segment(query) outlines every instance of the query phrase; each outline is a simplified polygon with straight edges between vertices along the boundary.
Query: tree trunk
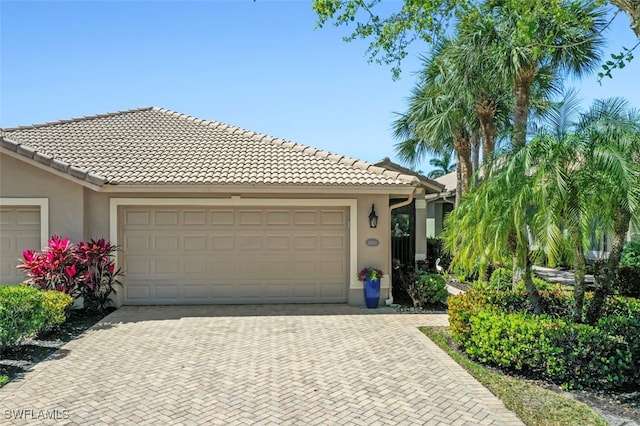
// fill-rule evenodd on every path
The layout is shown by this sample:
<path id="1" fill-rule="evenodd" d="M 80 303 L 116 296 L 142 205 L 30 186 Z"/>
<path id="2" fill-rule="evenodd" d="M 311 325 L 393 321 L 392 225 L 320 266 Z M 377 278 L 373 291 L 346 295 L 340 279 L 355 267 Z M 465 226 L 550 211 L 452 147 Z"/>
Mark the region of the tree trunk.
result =
<path id="1" fill-rule="evenodd" d="M 456 168 L 456 194 L 455 203 L 454 207 L 457 207 L 459 205 L 462 195 L 462 186 L 461 167 L 459 166 L 462 162 L 461 157 L 457 151 L 456 152 L 457 165 Z"/>
<path id="2" fill-rule="evenodd" d="M 472 149 L 471 154 L 471 160 L 472 166 L 471 175 L 475 174 L 479 169 L 480 144 L 480 135 L 476 132 L 474 132 L 471 137 L 471 145 Z"/>
<path id="3" fill-rule="evenodd" d="M 467 193 L 470 187 L 472 171 L 471 152 L 471 143 L 468 131 L 464 128 L 459 128 L 453 135 L 453 140 L 458 159 L 457 168 L 459 171 L 459 182 L 461 186 L 460 195 L 463 195 Z"/>
<path id="4" fill-rule="evenodd" d="M 480 123 L 482 134 L 482 153 L 483 163 L 486 163 L 487 160 L 492 157 L 495 149 L 495 115 L 497 111 L 497 105 L 495 99 L 487 95 L 481 95 L 477 100 L 474 106 L 476 116 L 477 116 Z M 487 171 L 485 170 L 485 176 Z"/>
<path id="5" fill-rule="evenodd" d="M 512 290 L 515 291 L 519 280 L 519 270 L 518 263 L 519 265 L 518 256 L 518 244 L 515 232 L 512 232 L 508 237 L 508 242 L 507 242 L 509 250 L 513 253 L 512 258 Z"/>
<path id="6" fill-rule="evenodd" d="M 636 35 L 637 38 L 640 39 L 640 1 L 636 0 L 611 0 L 611 3 L 616 6 L 628 15 L 631 20 L 631 24 L 630 26 Z"/>
<path id="7" fill-rule="evenodd" d="M 596 271 L 595 278 L 596 289 L 594 294 L 593 301 L 587 313 L 587 322 L 590 324 L 595 324 L 601 316 L 601 310 L 606 298 L 611 292 L 614 283 L 616 279 L 616 274 L 620 261 L 626 238 L 626 234 L 630 224 L 631 216 L 630 211 L 618 211 L 614 218 L 614 232 L 612 244 L 607 261 L 601 270 Z"/>
<path id="8" fill-rule="evenodd" d="M 529 109 L 530 91 L 535 73 L 535 65 L 531 65 L 529 68 L 522 71 L 516 75 L 514 83 L 514 100 L 515 104 L 514 111 L 514 134 L 512 138 L 512 143 L 514 147 L 523 147 L 526 143 L 527 125 Z"/>
<path id="9" fill-rule="evenodd" d="M 586 264 L 584 256 L 584 251 L 581 234 L 580 230 L 573 229 L 571 235 L 573 250 L 573 256 L 574 276 L 575 280 L 574 287 L 574 296 L 575 302 L 573 316 L 573 320 L 578 323 L 582 321 L 584 302 L 586 284 L 585 283 L 585 274 Z"/>
<path id="10" fill-rule="evenodd" d="M 533 281 L 532 264 L 528 249 L 525 258 L 525 267 L 523 277 L 529 301 L 533 308 L 535 315 L 541 315 L 541 308 L 540 295 Z"/>

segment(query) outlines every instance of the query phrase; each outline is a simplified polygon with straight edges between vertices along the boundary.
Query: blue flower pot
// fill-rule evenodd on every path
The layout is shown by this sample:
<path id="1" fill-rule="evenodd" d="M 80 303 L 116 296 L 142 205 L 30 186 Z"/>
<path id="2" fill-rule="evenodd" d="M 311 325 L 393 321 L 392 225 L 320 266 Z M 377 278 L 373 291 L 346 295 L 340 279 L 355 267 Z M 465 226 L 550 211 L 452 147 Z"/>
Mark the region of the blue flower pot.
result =
<path id="1" fill-rule="evenodd" d="M 368 279 L 364 279 L 364 291 L 365 303 L 367 308 L 377 308 L 380 296 L 380 278 L 374 280 Z"/>

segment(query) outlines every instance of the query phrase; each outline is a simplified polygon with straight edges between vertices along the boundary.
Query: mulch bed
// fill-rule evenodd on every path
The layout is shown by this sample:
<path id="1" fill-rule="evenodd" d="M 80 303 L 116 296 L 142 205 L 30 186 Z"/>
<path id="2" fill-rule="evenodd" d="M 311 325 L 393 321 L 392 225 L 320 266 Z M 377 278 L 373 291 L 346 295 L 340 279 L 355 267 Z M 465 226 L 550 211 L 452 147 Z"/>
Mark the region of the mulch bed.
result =
<path id="1" fill-rule="evenodd" d="M 48 357 L 57 351 L 61 346 L 79 336 L 86 330 L 98 322 L 110 312 L 101 313 L 83 310 L 75 310 L 70 312 L 69 317 L 66 322 L 52 329 L 33 338 L 25 340 L 18 345 L 8 349 L 0 355 L 0 375 L 5 375 L 12 379 L 18 375 L 23 373 L 32 366 Z"/>

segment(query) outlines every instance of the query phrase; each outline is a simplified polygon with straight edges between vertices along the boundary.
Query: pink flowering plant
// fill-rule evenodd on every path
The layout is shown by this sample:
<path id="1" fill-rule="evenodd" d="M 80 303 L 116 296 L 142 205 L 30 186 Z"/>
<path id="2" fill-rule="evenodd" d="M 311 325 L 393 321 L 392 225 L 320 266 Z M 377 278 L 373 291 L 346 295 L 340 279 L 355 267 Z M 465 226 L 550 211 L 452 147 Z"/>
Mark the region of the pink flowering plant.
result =
<path id="1" fill-rule="evenodd" d="M 384 275 L 383 271 L 379 269 L 371 267 L 366 267 L 359 271 L 358 278 L 360 281 L 364 281 L 367 279 L 371 280 L 375 280 L 383 277 Z"/>
<path id="2" fill-rule="evenodd" d="M 117 248 L 104 239 L 92 240 L 74 244 L 67 238 L 62 238 L 54 235 L 48 242 L 47 247 L 41 251 L 27 250 L 23 251 L 23 258 L 17 268 L 25 272 L 27 276 L 26 284 L 42 290 L 56 290 L 67 294 L 75 298 L 83 297 L 88 308 L 103 310 L 109 305 L 110 296 L 115 293 L 114 285 L 119 283 L 118 277 L 122 271 L 115 269 L 113 255 Z"/>

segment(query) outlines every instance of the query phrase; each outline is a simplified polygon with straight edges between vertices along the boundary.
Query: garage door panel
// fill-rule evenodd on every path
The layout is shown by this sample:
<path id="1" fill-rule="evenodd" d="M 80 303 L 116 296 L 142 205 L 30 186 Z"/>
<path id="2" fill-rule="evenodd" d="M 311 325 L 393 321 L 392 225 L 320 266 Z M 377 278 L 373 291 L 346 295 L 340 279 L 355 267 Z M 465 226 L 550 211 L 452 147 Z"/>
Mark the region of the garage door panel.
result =
<path id="1" fill-rule="evenodd" d="M 345 212 L 323 211 L 321 215 L 321 225 L 342 225 L 346 224 L 346 216 Z"/>
<path id="2" fill-rule="evenodd" d="M 174 252 L 179 249 L 178 242 L 178 235 L 153 235 L 152 240 L 152 250 L 155 252 Z"/>
<path id="3" fill-rule="evenodd" d="M 125 299 L 129 302 L 148 302 L 151 298 L 151 285 L 141 282 L 137 282 L 135 286 L 125 286 Z"/>
<path id="4" fill-rule="evenodd" d="M 346 247 L 346 240 L 345 236 L 341 235 L 323 235 L 320 240 L 320 245 L 321 249 L 326 250 L 344 250 Z"/>
<path id="5" fill-rule="evenodd" d="M 313 211 L 294 211 L 294 225 L 304 225 L 306 226 L 311 225 L 316 225 L 317 221 L 317 212 Z"/>
<path id="6" fill-rule="evenodd" d="M 140 250 L 149 250 L 150 246 L 150 240 L 151 238 L 148 233 L 141 231 L 132 231 L 124 235 L 123 248 L 124 251 L 129 252 Z"/>
<path id="7" fill-rule="evenodd" d="M 348 212 L 346 208 L 302 208 L 146 207 L 124 207 L 122 230 L 125 301 L 132 304 L 211 303 L 293 303 L 347 302 L 347 269 L 349 245 L 347 224 Z"/>
<path id="8" fill-rule="evenodd" d="M 199 256 L 190 255 L 184 259 L 183 262 L 185 272 L 188 272 L 197 275 L 202 275 L 211 272 L 208 268 L 208 261 L 207 257 L 199 255 Z"/>
<path id="9" fill-rule="evenodd" d="M 338 298 L 344 296 L 344 286 L 340 283 L 322 283 L 319 287 L 322 297 L 334 297 Z"/>
<path id="10" fill-rule="evenodd" d="M 238 223 L 240 226 L 251 225 L 263 225 L 263 211 L 239 211 L 238 216 Z"/>
<path id="11" fill-rule="evenodd" d="M 39 209 L 35 210 L 31 209 L 16 209 L 16 224 L 21 225 L 38 225 L 39 227 L 40 221 L 40 213 Z"/>
<path id="12" fill-rule="evenodd" d="M 227 251 L 235 249 L 235 235 L 213 235 L 211 238 L 211 249 L 216 250 L 223 250 Z"/>
<path id="13" fill-rule="evenodd" d="M 215 277 L 219 276 L 223 278 L 229 277 L 233 277 L 237 269 L 236 260 L 234 257 L 226 256 L 220 259 L 216 258 L 208 261 L 209 265 L 209 270 L 214 278 Z"/>
<path id="14" fill-rule="evenodd" d="M 291 250 L 291 240 L 290 242 L 291 237 L 288 235 L 266 235 L 266 249 L 270 251 L 285 250 Z"/>
<path id="15" fill-rule="evenodd" d="M 182 245 L 183 249 L 188 251 L 193 250 L 201 251 L 207 249 L 207 240 L 208 240 L 207 236 L 187 235 L 182 235 Z"/>
<path id="16" fill-rule="evenodd" d="M 266 286 L 265 297 L 272 299 L 277 298 L 281 300 L 284 298 L 289 298 L 291 291 L 291 286 L 287 283 L 268 283 L 264 286 Z"/>
<path id="17" fill-rule="evenodd" d="M 311 235 L 301 235 L 294 237 L 294 248 L 297 250 L 316 250 L 318 247 L 318 237 Z"/>
<path id="18" fill-rule="evenodd" d="M 207 299 L 212 297 L 211 293 L 208 288 L 207 284 L 182 284 L 183 294 L 184 299 Z"/>
<path id="19" fill-rule="evenodd" d="M 320 268 L 319 269 L 324 276 L 341 277 L 346 273 L 346 262 L 341 259 L 319 259 Z"/>
<path id="20" fill-rule="evenodd" d="M 268 211 L 266 214 L 266 218 L 265 222 L 267 226 L 275 226 L 282 225 L 289 226 L 291 223 L 291 213 L 285 210 L 283 211 Z"/>
<path id="21" fill-rule="evenodd" d="M 236 298 L 236 289 L 234 284 L 230 281 L 231 282 L 218 282 L 214 285 L 210 285 L 213 301 L 217 301 L 219 300 L 224 303 L 226 301 L 233 302 Z"/>
<path id="22" fill-rule="evenodd" d="M 200 209 L 196 210 L 185 210 L 181 213 L 183 214 L 182 223 L 186 226 L 199 226 L 207 224 L 207 213 L 205 209 Z"/>
<path id="23" fill-rule="evenodd" d="M 157 226 L 164 226 L 171 225 L 173 226 L 178 225 L 178 210 L 170 210 L 168 211 L 156 211 L 154 215 L 154 224 Z"/>
<path id="24" fill-rule="evenodd" d="M 235 216 L 233 210 L 226 210 L 222 211 L 215 211 L 211 212 L 211 225 L 234 225 L 235 221 Z"/>
<path id="25" fill-rule="evenodd" d="M 37 250 L 41 250 L 40 219 L 40 208 L 35 206 L 5 206 L 0 208 L 0 283 L 6 284 L 19 283 L 25 279 L 24 273 L 16 269 L 20 258 L 22 258 L 22 251 L 30 249 Z"/>
<path id="26" fill-rule="evenodd" d="M 164 299 L 175 300 L 179 300 L 180 288 L 182 288 L 177 285 L 169 285 L 157 284 L 154 286 L 155 292 L 155 298 L 161 301 Z"/>
<path id="27" fill-rule="evenodd" d="M 184 273 L 181 267 L 181 259 L 174 257 L 156 257 L 153 262 L 154 267 L 153 272 L 161 278 L 169 278 L 178 279 L 182 277 Z"/>
<path id="28" fill-rule="evenodd" d="M 297 260 L 293 262 L 293 272 L 297 277 L 304 276 L 313 276 L 319 271 L 317 265 L 318 267 L 317 261 Z"/>
<path id="29" fill-rule="evenodd" d="M 124 215 L 124 225 L 151 225 L 150 216 L 150 212 L 146 210 L 127 210 Z"/>

